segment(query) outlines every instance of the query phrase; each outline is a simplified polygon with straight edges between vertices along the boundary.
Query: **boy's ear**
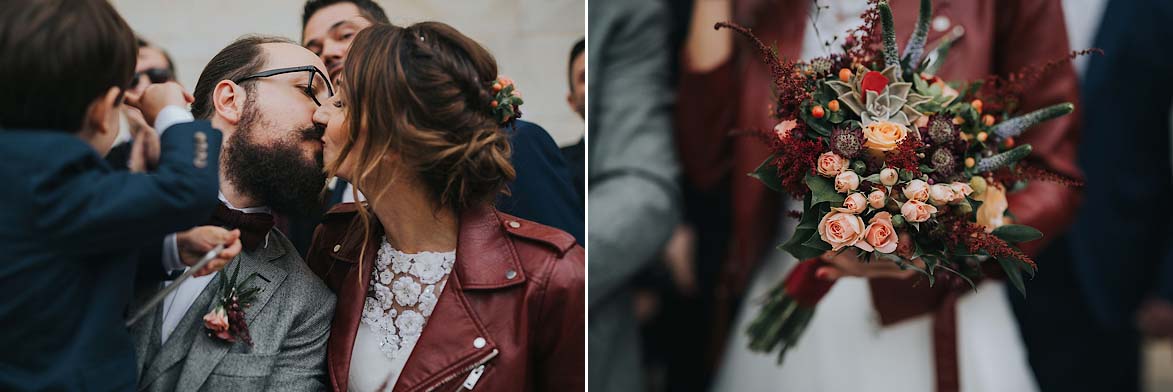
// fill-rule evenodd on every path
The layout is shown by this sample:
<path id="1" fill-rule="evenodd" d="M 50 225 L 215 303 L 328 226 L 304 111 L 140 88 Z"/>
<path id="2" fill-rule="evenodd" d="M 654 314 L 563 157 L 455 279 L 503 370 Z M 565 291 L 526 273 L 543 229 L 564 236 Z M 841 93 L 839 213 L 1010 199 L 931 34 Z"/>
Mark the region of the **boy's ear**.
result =
<path id="1" fill-rule="evenodd" d="M 113 132 L 118 133 L 118 113 L 117 109 L 121 102 L 121 89 L 114 87 L 110 87 L 107 92 L 92 102 L 87 109 L 86 115 L 83 120 L 82 129 L 83 132 L 87 131 L 96 135 L 101 135 Z"/>

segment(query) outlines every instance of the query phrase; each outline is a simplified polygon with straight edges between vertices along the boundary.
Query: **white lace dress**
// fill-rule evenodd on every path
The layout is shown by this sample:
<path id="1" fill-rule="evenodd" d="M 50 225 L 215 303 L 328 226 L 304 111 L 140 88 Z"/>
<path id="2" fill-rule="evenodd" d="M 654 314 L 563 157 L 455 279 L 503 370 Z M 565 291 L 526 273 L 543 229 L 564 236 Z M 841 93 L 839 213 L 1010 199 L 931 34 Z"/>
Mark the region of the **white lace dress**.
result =
<path id="1" fill-rule="evenodd" d="M 383 385 L 386 392 L 392 390 L 424 327 L 436 304 L 455 262 L 455 251 L 408 254 L 395 249 L 384 238 L 378 253 L 360 324 L 352 351 L 348 390 L 363 392 L 377 391 Z"/>

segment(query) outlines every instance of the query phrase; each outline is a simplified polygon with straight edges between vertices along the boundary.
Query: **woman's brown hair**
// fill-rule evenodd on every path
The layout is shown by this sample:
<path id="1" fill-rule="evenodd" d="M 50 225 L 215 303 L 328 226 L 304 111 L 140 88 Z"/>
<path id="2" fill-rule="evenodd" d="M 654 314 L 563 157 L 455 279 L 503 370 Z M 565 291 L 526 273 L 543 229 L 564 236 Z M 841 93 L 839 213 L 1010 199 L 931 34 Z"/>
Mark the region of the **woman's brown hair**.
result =
<path id="1" fill-rule="evenodd" d="M 456 211 L 492 202 L 505 190 L 505 184 L 516 176 L 510 160 L 511 149 L 508 136 L 495 120 L 491 111 L 492 85 L 497 79 L 497 64 L 492 55 L 476 42 L 450 26 L 440 22 L 423 22 L 406 27 L 378 24 L 362 30 L 352 43 L 344 69 L 343 94 L 350 126 L 348 140 L 342 147 L 339 156 L 328 169 L 332 176 L 347 158 L 356 163 L 351 182 L 369 188 L 368 179 L 378 174 L 382 181 L 388 176 L 378 171 L 388 153 L 399 156 L 398 174 L 404 171 L 414 174 L 427 189 L 438 208 L 450 207 Z M 364 144 L 356 149 L 355 144 L 361 134 L 365 137 Z M 365 210 L 360 208 L 360 215 L 369 223 Z M 377 194 L 383 189 L 366 189 Z M 394 182 L 395 172 L 389 176 Z"/>

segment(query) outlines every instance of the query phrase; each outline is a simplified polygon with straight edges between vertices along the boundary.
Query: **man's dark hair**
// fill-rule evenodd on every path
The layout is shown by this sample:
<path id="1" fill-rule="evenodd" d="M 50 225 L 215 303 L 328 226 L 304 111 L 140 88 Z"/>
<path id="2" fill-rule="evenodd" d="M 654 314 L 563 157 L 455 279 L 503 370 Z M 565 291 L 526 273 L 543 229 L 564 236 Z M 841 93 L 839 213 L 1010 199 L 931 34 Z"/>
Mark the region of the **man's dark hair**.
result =
<path id="1" fill-rule="evenodd" d="M 570 53 L 568 64 L 568 69 L 567 73 L 569 82 L 571 89 L 573 89 L 574 81 L 573 68 L 575 60 L 584 53 L 585 49 L 585 38 L 576 42 L 572 49 Z"/>
<path id="2" fill-rule="evenodd" d="M 213 94 L 216 85 L 222 80 L 235 80 L 257 73 L 266 62 L 268 57 L 261 47 L 262 44 L 275 43 L 286 43 L 296 45 L 293 41 L 282 37 L 257 35 L 248 35 L 238 39 L 223 49 L 213 57 L 200 75 L 193 93 L 192 113 L 195 118 L 202 119 L 210 119 L 214 111 Z M 255 90 L 251 83 L 243 87 L 250 94 Z"/>
<path id="3" fill-rule="evenodd" d="M 73 133 L 80 131 L 89 105 L 113 86 L 125 91 L 130 85 L 136 60 L 135 34 L 107 0 L 30 0 L 25 1 L 0 1 L 0 73 L 0 129 L 34 129 L 55 130 Z"/>
<path id="4" fill-rule="evenodd" d="M 390 24 L 390 21 L 381 6 L 371 0 L 308 0 L 304 6 L 302 21 L 302 30 L 304 30 L 308 21 L 318 10 L 331 5 L 341 3 L 353 3 L 359 10 L 361 15 L 372 23 L 377 23 Z"/>
<path id="5" fill-rule="evenodd" d="M 136 37 L 137 44 L 139 51 L 143 48 L 152 48 L 157 50 L 162 53 L 167 62 L 167 69 L 171 74 L 173 79 L 178 79 L 175 63 L 169 53 L 161 47 L 153 44 L 140 37 Z"/>

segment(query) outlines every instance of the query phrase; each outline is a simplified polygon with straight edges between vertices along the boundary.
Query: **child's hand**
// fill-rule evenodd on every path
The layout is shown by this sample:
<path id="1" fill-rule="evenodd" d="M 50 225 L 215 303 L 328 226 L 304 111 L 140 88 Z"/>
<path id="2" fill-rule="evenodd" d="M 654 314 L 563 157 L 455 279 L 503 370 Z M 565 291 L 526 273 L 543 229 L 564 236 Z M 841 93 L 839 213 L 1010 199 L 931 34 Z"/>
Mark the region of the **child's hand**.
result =
<path id="1" fill-rule="evenodd" d="M 208 252 L 220 244 L 225 244 L 225 249 L 219 253 L 216 259 L 209 263 L 201 270 L 196 272 L 194 276 L 203 276 L 218 271 L 239 254 L 242 246 L 239 239 L 240 233 L 238 229 L 230 231 L 217 226 L 200 226 L 177 234 L 176 241 L 181 260 L 185 265 L 194 266 Z"/>
<path id="2" fill-rule="evenodd" d="M 173 105 L 180 106 L 186 108 L 190 103 L 194 101 L 194 97 L 185 91 L 182 86 L 175 82 L 166 82 L 168 83 L 150 84 L 139 96 L 127 91 L 126 98 L 127 104 L 140 110 L 148 125 L 153 125 L 157 116 L 165 107 Z"/>

